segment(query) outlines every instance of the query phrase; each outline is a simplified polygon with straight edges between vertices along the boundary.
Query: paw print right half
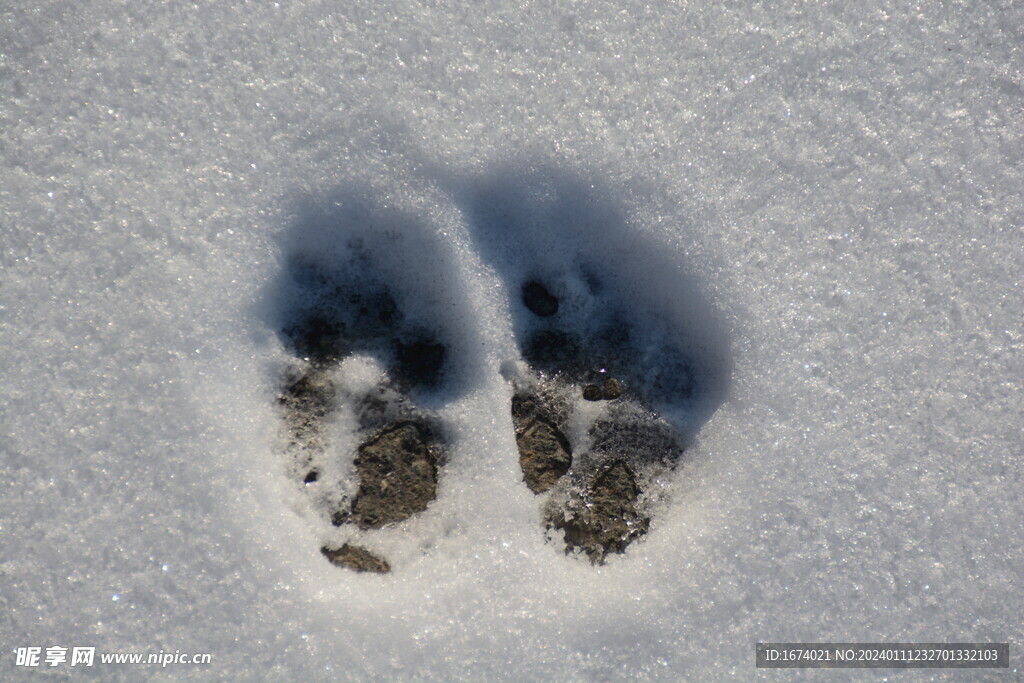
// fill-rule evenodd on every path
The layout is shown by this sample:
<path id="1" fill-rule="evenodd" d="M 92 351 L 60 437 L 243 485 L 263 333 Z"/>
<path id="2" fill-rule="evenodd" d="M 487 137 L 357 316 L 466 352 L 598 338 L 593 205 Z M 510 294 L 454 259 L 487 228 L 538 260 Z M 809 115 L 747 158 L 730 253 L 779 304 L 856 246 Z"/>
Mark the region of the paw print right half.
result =
<path id="1" fill-rule="evenodd" d="M 567 553 L 582 555 L 598 565 L 649 533 L 658 504 L 656 491 L 680 461 L 699 428 L 723 400 L 727 390 L 729 369 L 726 338 L 712 311 L 679 266 L 653 245 L 645 246 L 607 202 L 599 200 L 593 183 L 583 183 L 557 171 L 521 172 L 508 168 L 467 189 L 463 198 L 480 251 L 507 282 L 518 357 L 503 365 L 503 374 L 511 386 L 511 417 L 524 484 L 541 499 L 541 521 L 553 540 L 560 539 Z"/>

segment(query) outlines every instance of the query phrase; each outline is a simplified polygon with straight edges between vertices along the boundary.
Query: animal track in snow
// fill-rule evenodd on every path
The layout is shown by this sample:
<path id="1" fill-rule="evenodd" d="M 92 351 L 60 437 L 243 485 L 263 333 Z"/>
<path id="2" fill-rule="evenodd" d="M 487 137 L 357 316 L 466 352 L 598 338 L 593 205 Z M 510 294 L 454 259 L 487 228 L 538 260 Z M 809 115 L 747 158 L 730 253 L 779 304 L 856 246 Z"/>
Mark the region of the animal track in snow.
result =
<path id="1" fill-rule="evenodd" d="M 469 226 L 475 249 L 505 282 L 517 356 L 505 359 L 500 371 L 510 386 L 510 413 L 524 485 L 541 498 L 540 519 L 550 539 L 598 564 L 644 536 L 651 527 L 658 481 L 681 461 L 689 441 L 726 395 L 729 369 L 724 334 L 694 285 L 666 252 L 645 244 L 593 187 L 550 169 L 542 172 L 504 170 L 457 185 L 454 198 Z M 388 561 L 362 545 L 376 529 L 398 524 L 426 510 L 436 497 L 452 435 L 437 410 L 462 390 L 458 341 L 468 336 L 456 320 L 472 319 L 471 302 L 452 286 L 439 285 L 454 269 L 431 273 L 443 259 L 444 249 L 419 222 L 350 198 L 309 214 L 297 225 L 279 293 L 277 329 L 293 360 L 279 397 L 290 477 L 305 490 L 317 517 L 343 530 L 320 548 L 330 562 L 360 571 L 389 571 Z M 341 423 L 354 437 L 354 452 L 339 452 L 331 434 Z"/>
<path id="2" fill-rule="evenodd" d="M 552 169 L 522 172 L 507 168 L 465 185 L 460 198 L 480 252 L 506 282 L 519 357 L 507 359 L 502 373 L 512 386 L 511 414 L 525 484 L 536 494 L 544 496 L 542 519 L 552 538 L 560 533 L 567 553 L 583 552 L 595 563 L 603 563 L 611 552 L 619 553 L 648 531 L 653 505 L 648 491 L 655 480 L 679 462 L 689 441 L 725 396 L 728 373 L 724 336 L 710 311 L 677 265 L 653 245 L 645 245 L 625 224 L 614 207 L 601 200 L 595 188 Z M 674 300 L 667 292 L 685 292 L 686 301 Z"/>
<path id="3" fill-rule="evenodd" d="M 276 291 L 275 322 L 281 341 L 292 357 L 278 399 L 285 435 L 284 449 L 289 476 L 303 488 L 318 520 L 339 528 L 346 541 L 337 543 L 338 533 L 324 532 L 330 538 L 320 549 L 330 562 L 359 571 L 389 572 L 388 561 L 359 544 L 373 530 L 400 523 L 426 510 L 435 498 L 449 448 L 444 425 L 431 406 L 443 403 L 460 389 L 453 375 L 449 336 L 458 332 L 439 312 L 439 302 L 451 294 L 412 279 L 408 273 L 423 262 L 432 263 L 437 246 L 417 222 L 353 197 L 307 213 L 294 228 L 285 269 Z M 352 454 L 337 447 L 339 429 L 359 444 Z"/>

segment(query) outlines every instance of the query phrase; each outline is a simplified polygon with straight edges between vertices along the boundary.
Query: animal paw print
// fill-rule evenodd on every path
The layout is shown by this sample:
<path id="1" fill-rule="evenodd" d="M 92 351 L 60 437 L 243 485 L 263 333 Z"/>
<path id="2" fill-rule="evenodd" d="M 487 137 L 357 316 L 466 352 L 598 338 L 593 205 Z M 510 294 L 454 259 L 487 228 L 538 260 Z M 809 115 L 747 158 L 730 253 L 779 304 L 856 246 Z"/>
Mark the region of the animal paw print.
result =
<path id="1" fill-rule="evenodd" d="M 641 244 L 612 208 L 598 199 L 592 187 L 551 172 L 499 172 L 461 187 L 453 197 L 466 216 L 475 249 L 505 283 L 516 353 L 500 367 L 511 397 L 509 412 L 524 486 L 538 497 L 540 524 L 551 542 L 598 565 L 624 552 L 652 529 L 662 483 L 682 459 L 689 441 L 726 395 L 729 369 L 725 336 L 696 290 L 664 252 Z M 459 394 L 457 340 L 468 335 L 445 317 L 445 311 L 461 307 L 463 320 L 473 304 L 453 292 L 431 290 L 445 275 L 430 274 L 444 249 L 417 222 L 364 210 L 353 215 L 318 215 L 306 220 L 288 265 L 278 330 L 292 358 L 278 401 L 286 434 L 286 468 L 325 528 L 321 553 L 333 564 L 362 572 L 387 573 L 391 565 L 373 546 L 373 533 L 426 512 L 438 495 L 453 434 L 438 408 Z M 339 423 L 348 430 L 353 453 L 335 447 Z"/>

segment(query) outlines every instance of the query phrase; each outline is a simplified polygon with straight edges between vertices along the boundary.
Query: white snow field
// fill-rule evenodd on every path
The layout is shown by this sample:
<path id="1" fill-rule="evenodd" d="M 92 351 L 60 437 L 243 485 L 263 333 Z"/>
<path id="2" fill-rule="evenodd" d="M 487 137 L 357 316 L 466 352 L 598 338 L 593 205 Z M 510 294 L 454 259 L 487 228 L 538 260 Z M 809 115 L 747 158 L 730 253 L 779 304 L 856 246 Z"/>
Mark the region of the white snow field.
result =
<path id="1" fill-rule="evenodd" d="M 728 680 L 795 676 L 753 668 L 757 641 L 1010 642 L 1011 669 L 978 671 L 980 677 L 1020 676 L 1024 631 L 1024 398 L 1024 4 L 1008 2 L 579 2 L 293 1 L 8 0 L 0 5 L 0 487 L 0 679 L 44 673 L 93 679 L 423 680 Z M 282 279 L 296 251 L 327 257 L 359 231 L 401 298 L 448 337 L 454 390 L 424 399 L 444 423 L 451 445 L 435 502 L 409 521 L 359 536 L 363 545 L 389 558 L 390 574 L 356 573 L 328 564 L 319 549 L 334 533 L 285 473 L 277 399 L 290 359 L 277 322 L 289 305 Z M 503 370 L 514 366 L 518 279 L 586 262 L 601 273 L 650 341 L 668 333 L 710 383 L 698 398 L 658 406 L 692 442 L 680 467 L 659 483 L 649 534 L 597 567 L 545 540 L 539 499 L 522 483 Z M 96 665 L 16 666 L 18 648 L 96 647 Z M 100 664 L 99 653 L 211 653 L 211 664 Z M 827 677 L 964 679 L 953 671 L 846 670 Z M 358 445 L 340 415 L 330 425 L 338 454 Z M 506 247 L 494 249 L 479 233 L 502 227 L 496 216 L 509 218 Z M 669 375 L 656 356 L 635 361 L 654 380 Z M 372 381 L 373 364 L 354 359 L 351 382 Z"/>

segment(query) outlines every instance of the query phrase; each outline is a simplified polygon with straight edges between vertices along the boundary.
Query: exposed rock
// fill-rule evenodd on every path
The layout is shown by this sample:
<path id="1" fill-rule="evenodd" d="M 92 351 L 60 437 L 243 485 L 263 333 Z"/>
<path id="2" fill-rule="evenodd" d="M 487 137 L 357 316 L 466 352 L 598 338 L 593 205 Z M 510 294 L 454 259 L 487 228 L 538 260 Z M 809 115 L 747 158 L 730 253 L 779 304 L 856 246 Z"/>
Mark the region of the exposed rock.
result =
<path id="1" fill-rule="evenodd" d="M 590 401 L 598 401 L 602 399 L 602 390 L 597 385 L 591 384 L 583 386 L 582 393 L 584 399 Z"/>
<path id="2" fill-rule="evenodd" d="M 613 552 L 620 553 L 634 540 L 642 536 L 648 529 L 649 519 L 637 512 L 636 505 L 640 492 L 633 473 L 625 463 L 617 461 L 600 471 L 579 500 L 564 513 L 560 511 L 553 514 L 549 519 L 549 527 L 564 530 L 567 554 L 574 550 L 583 550 L 594 564 L 603 563 L 607 555 Z"/>
<path id="3" fill-rule="evenodd" d="M 523 429 L 517 432 L 516 438 L 524 480 L 533 493 L 542 493 L 550 489 L 570 468 L 572 461 L 570 445 L 564 434 L 551 422 L 543 418 L 535 417 L 527 423 Z"/>
<path id="4" fill-rule="evenodd" d="M 524 285 L 522 291 L 522 299 L 525 306 L 536 315 L 540 317 L 549 317 L 554 315 L 558 312 L 559 304 L 558 299 L 554 296 L 540 283 L 536 281 L 531 281 Z"/>
<path id="5" fill-rule="evenodd" d="M 413 422 L 406 422 L 382 433 L 360 446 L 354 462 L 359 481 L 359 487 L 354 499 L 350 519 L 363 529 L 378 528 L 390 523 L 403 521 L 415 513 L 422 512 L 436 496 L 437 476 L 437 458 L 430 447 L 425 430 Z"/>
<path id="6" fill-rule="evenodd" d="M 340 549 L 331 549 L 326 546 L 321 548 L 321 552 L 330 562 L 336 566 L 348 568 L 358 572 L 365 572 L 386 573 L 390 571 L 389 563 L 384 559 L 359 546 L 354 546 L 346 543 Z"/>
<path id="7" fill-rule="evenodd" d="M 619 382 L 614 378 L 608 378 L 603 384 L 601 390 L 601 397 L 606 400 L 612 400 L 619 397 L 621 394 L 621 388 Z"/>
<path id="8" fill-rule="evenodd" d="M 536 415 L 538 408 L 538 398 L 532 395 L 522 395 L 516 394 L 512 400 L 512 414 L 514 427 L 517 432 L 522 428 Z"/>

